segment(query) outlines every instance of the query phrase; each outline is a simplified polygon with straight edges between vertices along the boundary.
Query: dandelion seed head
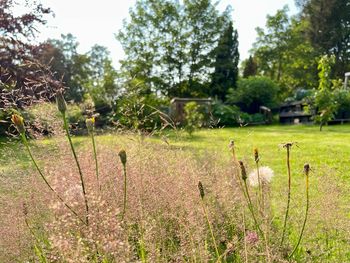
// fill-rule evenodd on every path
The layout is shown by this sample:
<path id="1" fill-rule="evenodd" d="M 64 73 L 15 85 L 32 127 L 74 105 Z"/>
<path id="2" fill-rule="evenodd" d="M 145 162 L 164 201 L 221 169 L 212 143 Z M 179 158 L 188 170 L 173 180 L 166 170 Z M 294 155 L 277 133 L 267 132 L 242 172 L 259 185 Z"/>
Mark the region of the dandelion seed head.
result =
<path id="1" fill-rule="evenodd" d="M 257 169 L 250 173 L 248 177 L 249 183 L 251 186 L 255 187 L 259 185 L 259 178 L 260 177 L 261 182 L 267 184 L 271 182 L 273 175 L 274 177 L 274 172 L 270 167 L 264 166 L 259 168 L 259 177 L 258 177 Z"/>

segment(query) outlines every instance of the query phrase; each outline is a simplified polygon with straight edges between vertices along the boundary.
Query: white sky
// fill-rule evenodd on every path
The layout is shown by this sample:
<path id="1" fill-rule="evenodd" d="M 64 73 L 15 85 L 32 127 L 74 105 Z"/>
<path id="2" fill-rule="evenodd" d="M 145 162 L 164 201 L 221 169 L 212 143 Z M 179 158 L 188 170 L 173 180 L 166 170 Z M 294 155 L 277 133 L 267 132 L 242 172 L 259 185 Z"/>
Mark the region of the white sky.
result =
<path id="1" fill-rule="evenodd" d="M 95 44 L 106 46 L 109 50 L 114 64 L 118 67 L 118 62 L 124 55 L 122 48 L 114 36 L 122 26 L 122 20 L 128 17 L 128 9 L 134 5 L 135 0 L 44 0 L 40 0 L 44 5 L 51 8 L 55 12 L 55 17 L 49 19 L 46 28 L 40 28 L 41 32 L 38 37 L 39 42 L 50 38 L 60 38 L 60 34 L 72 33 L 80 43 L 79 52 L 86 52 Z M 286 5 L 290 7 L 290 14 L 296 13 L 296 8 L 294 4 L 294 0 L 221 0 L 219 8 L 223 10 L 227 5 L 231 5 L 233 9 L 232 17 L 234 22 L 234 27 L 238 30 L 239 38 L 239 48 L 241 61 L 249 56 L 248 52 L 256 38 L 255 27 L 265 27 L 266 15 L 273 15 L 279 9 Z"/>

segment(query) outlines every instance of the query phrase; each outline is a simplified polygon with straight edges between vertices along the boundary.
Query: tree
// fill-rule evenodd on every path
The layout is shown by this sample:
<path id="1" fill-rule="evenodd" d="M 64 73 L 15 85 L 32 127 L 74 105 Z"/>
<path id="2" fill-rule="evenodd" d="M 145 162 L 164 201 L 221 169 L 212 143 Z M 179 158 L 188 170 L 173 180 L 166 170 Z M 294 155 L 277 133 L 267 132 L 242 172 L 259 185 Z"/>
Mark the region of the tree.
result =
<path id="1" fill-rule="evenodd" d="M 314 106 L 316 111 L 315 121 L 320 124 L 320 131 L 322 131 L 322 127 L 334 118 L 336 111 L 337 113 L 338 106 L 334 99 L 335 98 L 334 93 L 332 90 L 331 69 L 332 66 L 335 62 L 335 56 L 330 56 L 324 55 L 319 61 L 318 69 L 319 71 L 319 84 L 317 92 L 315 94 Z"/>
<path id="2" fill-rule="evenodd" d="M 287 13 L 289 8 L 285 7 L 281 10 L 278 10 L 274 16 L 267 16 L 266 30 L 257 27 L 258 37 L 251 51 L 255 58 L 258 64 L 258 70 L 259 74 L 269 77 L 278 82 L 282 89 L 282 97 L 290 96 L 299 88 L 304 88 L 311 89 L 317 86 L 317 53 L 306 38 L 304 32 L 307 26 L 306 22 L 298 17 L 289 18 Z"/>
<path id="3" fill-rule="evenodd" d="M 37 26 L 45 24 L 45 17 L 51 13 L 51 9 L 43 7 L 41 4 L 26 2 L 28 12 L 20 14 L 16 16 L 12 11 L 16 4 L 13 0 L 1 0 L 0 3 L 0 109 L 18 108 L 22 108 L 35 102 L 43 98 L 48 98 L 54 94 L 56 88 L 60 88 L 60 84 L 54 81 L 49 70 L 38 62 L 33 56 L 33 53 L 37 47 L 33 45 L 29 44 L 35 35 Z"/>
<path id="4" fill-rule="evenodd" d="M 224 101 L 226 97 L 228 89 L 236 87 L 236 82 L 238 78 L 238 64 L 239 60 L 238 43 L 238 35 L 237 30 L 233 30 L 233 26 L 231 21 L 223 33 L 219 40 L 217 47 L 214 51 L 215 57 L 214 68 L 214 72 L 212 75 L 211 89 L 210 92 L 211 96 L 216 96 Z"/>
<path id="5" fill-rule="evenodd" d="M 117 38 L 121 43 L 127 57 L 121 61 L 122 72 L 129 72 L 125 76 L 130 76 L 143 82 L 149 93 L 156 93 L 168 96 L 181 96 L 185 94 L 192 94 L 192 90 L 195 90 L 209 81 L 213 59 L 213 47 L 218 40 L 223 28 L 228 24 L 230 9 L 220 14 L 216 9 L 217 3 L 213 4 L 210 0 L 183 1 L 169 0 L 154 1 L 138 0 L 133 9 L 129 10 L 130 22 L 124 21 L 123 29 L 119 31 Z M 200 94 L 197 89 L 196 94 Z"/>
<path id="6" fill-rule="evenodd" d="M 255 60 L 252 56 L 249 56 L 248 60 L 247 60 L 244 62 L 243 77 L 246 78 L 250 76 L 255 76 L 257 73 L 257 64 Z"/>
<path id="7" fill-rule="evenodd" d="M 350 0 L 308 0 L 303 3 L 302 15 L 309 25 L 306 29 L 306 33 L 313 46 L 322 54 L 334 54 L 335 56 L 336 62 L 333 68 L 334 76 L 342 78 L 345 72 L 350 70 Z"/>

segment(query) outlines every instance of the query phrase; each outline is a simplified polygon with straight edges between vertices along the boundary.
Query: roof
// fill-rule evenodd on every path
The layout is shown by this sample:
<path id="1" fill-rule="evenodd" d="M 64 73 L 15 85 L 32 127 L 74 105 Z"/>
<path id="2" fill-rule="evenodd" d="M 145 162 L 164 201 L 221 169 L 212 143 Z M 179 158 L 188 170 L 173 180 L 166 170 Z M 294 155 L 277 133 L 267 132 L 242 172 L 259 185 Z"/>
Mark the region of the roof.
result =
<path id="1" fill-rule="evenodd" d="M 285 103 L 280 106 L 281 107 L 285 107 L 299 105 L 306 105 L 308 104 L 304 101 L 300 100 L 298 101 L 294 101 Z"/>

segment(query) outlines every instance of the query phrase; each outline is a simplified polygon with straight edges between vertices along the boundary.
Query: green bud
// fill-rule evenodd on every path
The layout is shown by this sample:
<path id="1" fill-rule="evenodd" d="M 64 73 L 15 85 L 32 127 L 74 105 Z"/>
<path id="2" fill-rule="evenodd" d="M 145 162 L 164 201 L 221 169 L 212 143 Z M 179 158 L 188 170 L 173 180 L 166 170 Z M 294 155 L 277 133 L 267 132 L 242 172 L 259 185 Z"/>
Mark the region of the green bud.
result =
<path id="1" fill-rule="evenodd" d="M 86 119 L 86 126 L 88 130 L 89 133 L 90 131 L 90 133 L 94 130 L 95 122 L 95 118 L 94 117 Z"/>
<path id="2" fill-rule="evenodd" d="M 63 95 L 61 91 L 58 91 L 56 94 L 56 99 L 58 110 L 63 114 L 65 113 L 67 109 L 67 105 Z"/>
<path id="3" fill-rule="evenodd" d="M 11 120 L 20 134 L 24 134 L 25 132 L 24 122 L 22 117 L 21 116 L 17 114 L 13 114 L 11 118 Z"/>
<path id="4" fill-rule="evenodd" d="M 126 165 L 127 159 L 127 155 L 125 150 L 121 150 L 118 155 L 119 155 L 121 161 L 124 167 Z"/>

